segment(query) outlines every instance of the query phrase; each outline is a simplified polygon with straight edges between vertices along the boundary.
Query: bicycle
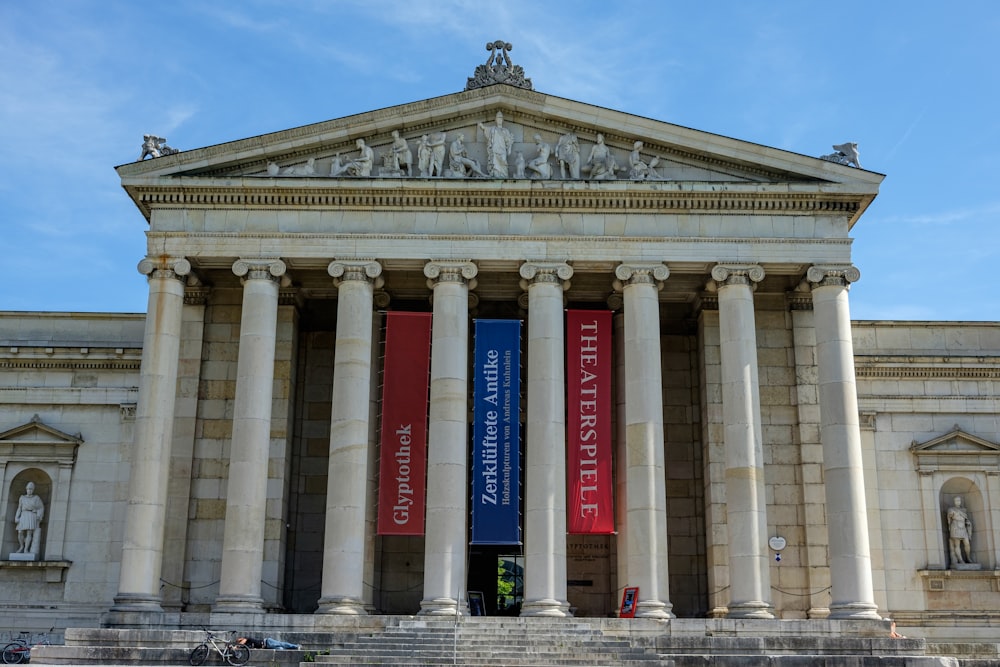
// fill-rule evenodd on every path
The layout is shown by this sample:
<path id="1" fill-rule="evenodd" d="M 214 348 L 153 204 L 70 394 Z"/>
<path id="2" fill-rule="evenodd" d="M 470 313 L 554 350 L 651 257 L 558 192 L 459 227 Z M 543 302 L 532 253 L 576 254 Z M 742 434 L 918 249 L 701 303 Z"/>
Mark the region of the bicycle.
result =
<path id="1" fill-rule="evenodd" d="M 51 643 L 47 633 L 42 633 L 31 639 L 31 633 L 27 631 L 21 631 L 18 638 L 4 646 L 0 654 L 0 658 L 4 664 L 15 664 L 28 663 L 30 659 L 31 650 L 33 646 L 44 645 L 48 645 Z"/>
<path id="2" fill-rule="evenodd" d="M 206 642 L 195 647 L 188 658 L 192 666 L 204 665 L 212 648 L 219 654 L 220 658 L 231 665 L 237 666 L 245 664 L 250 659 L 250 652 L 248 647 L 242 644 L 236 643 L 231 639 L 224 639 L 206 629 Z"/>

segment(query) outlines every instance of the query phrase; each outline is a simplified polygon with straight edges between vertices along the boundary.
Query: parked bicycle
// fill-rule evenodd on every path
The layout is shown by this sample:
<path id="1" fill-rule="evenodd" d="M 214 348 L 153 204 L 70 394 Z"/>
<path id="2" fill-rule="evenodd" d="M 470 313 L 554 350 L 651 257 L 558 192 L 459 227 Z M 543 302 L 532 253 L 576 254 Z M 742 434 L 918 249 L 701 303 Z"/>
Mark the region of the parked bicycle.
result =
<path id="1" fill-rule="evenodd" d="M 50 645 L 49 633 L 41 633 L 32 637 L 31 633 L 27 631 L 21 631 L 18 638 L 12 641 L 3 647 L 0 658 L 4 664 L 20 664 L 29 662 L 32 647 L 40 645 Z"/>
<path id="2" fill-rule="evenodd" d="M 203 665 L 206 661 L 211 650 L 215 650 L 223 661 L 235 666 L 246 664 L 250 657 L 250 649 L 245 645 L 236 643 L 232 638 L 223 638 L 206 629 L 206 642 L 199 645 L 193 649 L 189 657 L 190 664 L 194 666 Z"/>

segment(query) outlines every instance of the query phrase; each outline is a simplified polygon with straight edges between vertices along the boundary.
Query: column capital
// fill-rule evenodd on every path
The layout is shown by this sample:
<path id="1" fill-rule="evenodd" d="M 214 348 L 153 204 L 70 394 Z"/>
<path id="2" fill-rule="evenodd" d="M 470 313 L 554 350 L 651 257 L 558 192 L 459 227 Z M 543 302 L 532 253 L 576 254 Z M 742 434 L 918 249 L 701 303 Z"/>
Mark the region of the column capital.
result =
<path id="1" fill-rule="evenodd" d="M 155 257 L 147 256 L 138 263 L 137 268 L 139 273 L 147 276 L 147 278 L 172 278 L 183 280 L 185 276 L 191 273 L 192 268 L 190 263 L 185 257 Z"/>
<path id="2" fill-rule="evenodd" d="M 478 273 L 478 266 L 470 260 L 431 260 L 424 265 L 424 274 L 428 279 L 427 284 L 432 290 L 437 283 L 457 283 L 466 282 L 469 289 L 474 289 L 476 285 L 475 277 Z"/>
<path id="3" fill-rule="evenodd" d="M 532 262 L 526 261 L 520 266 L 519 271 L 522 279 L 519 284 L 523 290 L 527 291 L 530 286 L 536 284 L 558 284 L 564 292 L 570 287 L 570 279 L 574 273 L 573 267 L 564 262 Z"/>
<path id="4" fill-rule="evenodd" d="M 712 280 L 716 282 L 719 287 L 734 285 L 751 285 L 761 282 L 765 276 L 765 271 L 760 265 L 752 264 L 720 264 L 715 265 L 711 271 Z"/>
<path id="5" fill-rule="evenodd" d="M 271 280 L 283 285 L 290 282 L 286 274 L 287 268 L 285 263 L 279 258 L 245 258 L 241 257 L 234 262 L 232 269 L 234 274 L 244 280 Z"/>
<path id="6" fill-rule="evenodd" d="M 813 289 L 823 286 L 838 286 L 849 287 L 849 284 L 855 282 L 860 279 L 860 271 L 853 265 L 846 264 L 844 265 L 813 265 L 807 270 L 806 279 Z"/>
<path id="7" fill-rule="evenodd" d="M 669 268 L 663 263 L 622 263 L 615 268 L 614 290 L 622 291 L 624 287 L 629 285 L 644 284 L 656 285 L 657 290 L 662 290 L 664 281 L 670 276 Z"/>
<path id="8" fill-rule="evenodd" d="M 328 266 L 328 274 L 334 278 L 334 284 L 339 287 L 344 281 L 364 281 L 372 284 L 375 289 L 384 286 L 384 280 L 381 275 L 382 271 L 382 265 L 373 259 L 353 259 L 349 260 L 332 260 Z"/>

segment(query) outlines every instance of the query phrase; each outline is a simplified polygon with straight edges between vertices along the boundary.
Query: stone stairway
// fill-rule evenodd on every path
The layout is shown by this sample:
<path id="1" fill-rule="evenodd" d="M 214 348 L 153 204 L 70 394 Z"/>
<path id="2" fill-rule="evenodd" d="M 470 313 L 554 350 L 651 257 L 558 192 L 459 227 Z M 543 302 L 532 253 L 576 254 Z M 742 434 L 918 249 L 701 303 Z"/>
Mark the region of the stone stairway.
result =
<path id="1" fill-rule="evenodd" d="M 887 621 L 763 621 L 720 619 L 674 619 L 670 620 L 575 618 L 517 618 L 386 616 L 342 617 L 299 615 L 263 615 L 252 621 L 216 615 L 184 619 L 189 629 L 121 628 L 67 629 L 65 646 L 40 646 L 32 656 L 32 663 L 56 665 L 146 665 L 158 667 L 186 665 L 190 650 L 204 639 L 204 632 L 192 627 L 241 628 L 246 635 L 271 636 L 303 645 L 300 651 L 251 651 L 250 666 L 291 667 L 313 662 L 330 665 L 489 665 L 493 667 L 534 667 L 544 665 L 659 667 L 993 667 L 1000 665 L 1000 648 L 995 644 L 929 644 L 922 639 L 890 639 Z M 207 664 L 220 664 L 214 653 Z"/>
<path id="2" fill-rule="evenodd" d="M 655 624 L 646 624 L 630 637 L 603 632 L 600 625 L 561 619 L 494 619 L 464 618 L 460 620 L 409 620 L 387 627 L 384 632 L 362 635 L 330 647 L 329 652 L 315 657 L 317 663 L 345 665 L 486 665 L 510 667 L 532 667 L 538 665 L 610 666 L 657 666 L 664 664 L 655 649 Z"/>

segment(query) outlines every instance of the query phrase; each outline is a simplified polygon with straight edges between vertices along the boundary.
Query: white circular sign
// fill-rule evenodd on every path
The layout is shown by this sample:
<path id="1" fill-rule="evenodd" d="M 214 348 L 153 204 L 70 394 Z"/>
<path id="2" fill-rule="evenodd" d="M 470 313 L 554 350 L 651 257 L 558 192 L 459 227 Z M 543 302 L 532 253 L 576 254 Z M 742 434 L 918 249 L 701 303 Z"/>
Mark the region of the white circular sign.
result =
<path id="1" fill-rule="evenodd" d="M 786 547 L 787 543 L 784 537 L 776 536 L 769 539 L 769 545 L 772 549 L 776 551 L 780 551 Z"/>

